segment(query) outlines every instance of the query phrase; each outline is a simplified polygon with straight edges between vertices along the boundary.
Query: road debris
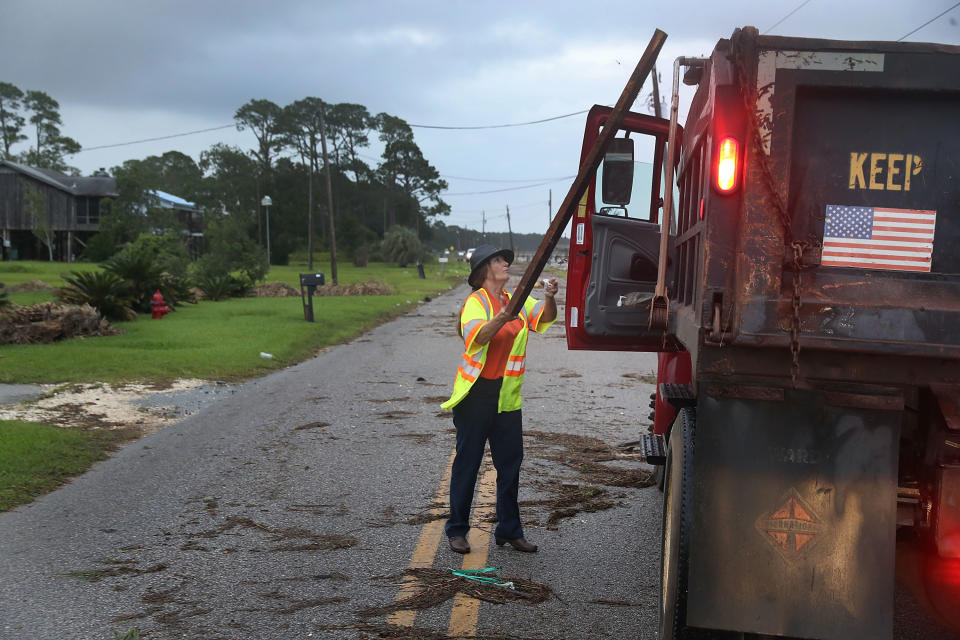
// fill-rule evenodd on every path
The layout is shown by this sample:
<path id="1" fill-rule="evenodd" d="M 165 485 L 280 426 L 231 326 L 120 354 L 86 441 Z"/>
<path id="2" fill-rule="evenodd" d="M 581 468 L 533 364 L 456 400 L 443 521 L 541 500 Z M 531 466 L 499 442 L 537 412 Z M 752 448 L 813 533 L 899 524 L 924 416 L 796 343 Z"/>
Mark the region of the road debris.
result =
<path id="1" fill-rule="evenodd" d="M 390 604 L 361 610 L 358 615 L 365 618 L 383 615 L 402 610 L 423 610 L 438 606 L 460 593 L 466 596 L 494 604 L 504 604 L 508 602 L 522 602 L 528 604 L 539 604 L 556 595 L 553 589 L 547 585 L 520 578 L 513 578 L 505 581 L 513 584 L 513 589 L 506 588 L 452 574 L 450 569 L 445 570 L 430 568 L 411 568 L 392 578 L 413 577 L 419 582 L 420 590 L 412 596 L 395 601 Z"/>

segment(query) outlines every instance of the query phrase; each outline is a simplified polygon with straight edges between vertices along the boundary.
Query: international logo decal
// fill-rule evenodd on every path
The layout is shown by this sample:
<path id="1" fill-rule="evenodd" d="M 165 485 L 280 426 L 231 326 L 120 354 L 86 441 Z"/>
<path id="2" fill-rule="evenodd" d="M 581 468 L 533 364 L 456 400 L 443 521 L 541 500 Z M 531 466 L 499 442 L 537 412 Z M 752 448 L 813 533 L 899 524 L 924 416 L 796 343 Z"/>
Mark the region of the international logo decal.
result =
<path id="1" fill-rule="evenodd" d="M 767 541 L 772 544 L 787 557 L 796 557 L 815 540 L 818 535 L 822 533 L 824 526 L 814 511 L 805 503 L 796 490 L 791 489 L 778 508 L 760 517 L 756 524 L 757 528 Z"/>

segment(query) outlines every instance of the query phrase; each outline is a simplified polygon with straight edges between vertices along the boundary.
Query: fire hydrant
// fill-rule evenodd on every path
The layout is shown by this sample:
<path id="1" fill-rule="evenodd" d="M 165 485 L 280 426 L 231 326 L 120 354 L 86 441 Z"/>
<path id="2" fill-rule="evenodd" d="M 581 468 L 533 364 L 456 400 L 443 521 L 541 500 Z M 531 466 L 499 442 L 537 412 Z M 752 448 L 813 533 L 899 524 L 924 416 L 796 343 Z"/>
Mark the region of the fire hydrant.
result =
<path id="1" fill-rule="evenodd" d="M 162 319 L 164 315 L 170 312 L 170 308 L 166 304 L 162 295 L 159 289 L 157 289 L 151 300 L 152 314 L 152 319 Z"/>

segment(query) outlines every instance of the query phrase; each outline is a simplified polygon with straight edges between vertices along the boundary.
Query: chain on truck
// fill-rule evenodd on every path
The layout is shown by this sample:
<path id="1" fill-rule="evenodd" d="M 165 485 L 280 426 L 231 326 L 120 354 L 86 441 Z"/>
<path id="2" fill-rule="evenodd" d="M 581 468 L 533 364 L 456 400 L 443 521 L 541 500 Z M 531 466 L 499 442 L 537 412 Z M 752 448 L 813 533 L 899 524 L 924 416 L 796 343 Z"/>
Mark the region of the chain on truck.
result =
<path id="1" fill-rule="evenodd" d="M 835 640 L 892 638 L 897 529 L 911 531 L 942 559 L 960 558 L 960 62 L 960 48 L 933 44 L 835 41 L 761 36 L 749 26 L 720 41 L 708 58 L 679 58 L 675 63 L 670 119 L 626 112 L 604 149 L 603 165 L 572 212 L 565 323 L 569 348 L 658 352 L 659 366 L 653 433 L 646 440 L 650 460 L 662 464 L 664 493 L 660 638 L 728 637 L 717 632 Z M 587 117 L 582 164 L 615 109 L 594 106 Z M 696 89 L 683 127 L 677 122 L 680 76 Z"/>

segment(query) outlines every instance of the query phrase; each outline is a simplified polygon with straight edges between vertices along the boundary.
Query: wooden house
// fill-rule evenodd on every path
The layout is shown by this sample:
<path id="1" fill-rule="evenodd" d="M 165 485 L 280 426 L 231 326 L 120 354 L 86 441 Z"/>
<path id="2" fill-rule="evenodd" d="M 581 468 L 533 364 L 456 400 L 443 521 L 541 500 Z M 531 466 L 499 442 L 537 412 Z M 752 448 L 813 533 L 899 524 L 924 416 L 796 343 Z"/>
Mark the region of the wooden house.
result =
<path id="1" fill-rule="evenodd" d="M 116 179 L 107 175 L 87 177 L 68 176 L 54 170 L 35 168 L 0 159 L 0 228 L 4 260 L 31 259 L 49 259 L 52 248 L 53 260 L 69 262 L 82 252 L 88 240 L 99 231 L 101 212 L 107 210 L 110 199 L 118 196 Z M 198 206 L 175 195 L 156 190 L 147 191 L 148 206 L 171 209 L 184 236 L 184 244 L 192 257 L 197 258 L 203 249 L 203 212 Z"/>
<path id="2" fill-rule="evenodd" d="M 6 160 L 0 160 L 0 229 L 3 245 L 3 259 L 45 259 L 49 257 L 48 246 L 33 233 L 36 228 L 47 229 L 54 260 L 72 261 L 92 235 L 98 232 L 101 207 L 101 200 L 118 196 L 115 178 L 107 176 L 79 177 L 69 176 L 54 170 L 29 167 Z"/>

